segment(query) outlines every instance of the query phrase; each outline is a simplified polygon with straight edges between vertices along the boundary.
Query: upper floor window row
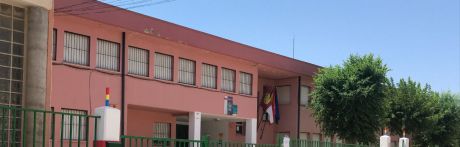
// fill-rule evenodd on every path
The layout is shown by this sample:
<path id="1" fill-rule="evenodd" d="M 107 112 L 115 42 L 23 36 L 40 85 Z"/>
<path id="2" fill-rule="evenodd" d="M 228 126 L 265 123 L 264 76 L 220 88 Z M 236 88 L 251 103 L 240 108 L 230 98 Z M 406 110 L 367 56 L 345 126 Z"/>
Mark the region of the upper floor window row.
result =
<path id="1" fill-rule="evenodd" d="M 64 62 L 69 63 L 87 66 L 89 66 L 90 40 L 89 36 L 68 32 L 64 32 Z M 119 71 L 120 67 L 120 56 L 121 52 L 119 43 L 99 39 L 97 40 L 96 55 L 96 68 L 113 71 Z M 149 75 L 150 59 L 149 50 L 129 45 L 127 58 L 128 65 L 127 70 L 129 74 L 148 77 Z M 157 79 L 169 81 L 173 81 L 174 73 L 174 56 L 156 52 L 154 54 L 154 78 Z M 179 58 L 178 71 L 178 82 L 183 84 L 192 85 L 196 85 L 196 62 L 192 60 L 183 58 Z M 201 65 L 201 87 L 217 89 L 218 71 L 217 66 L 209 64 L 203 63 Z M 221 71 L 221 90 L 228 92 L 236 92 L 236 71 L 232 69 L 222 68 Z M 239 91 L 241 94 L 250 95 L 252 94 L 252 74 L 244 72 L 239 72 Z M 56 60 L 57 32 L 55 28 L 52 35 L 53 55 L 53 60 Z"/>

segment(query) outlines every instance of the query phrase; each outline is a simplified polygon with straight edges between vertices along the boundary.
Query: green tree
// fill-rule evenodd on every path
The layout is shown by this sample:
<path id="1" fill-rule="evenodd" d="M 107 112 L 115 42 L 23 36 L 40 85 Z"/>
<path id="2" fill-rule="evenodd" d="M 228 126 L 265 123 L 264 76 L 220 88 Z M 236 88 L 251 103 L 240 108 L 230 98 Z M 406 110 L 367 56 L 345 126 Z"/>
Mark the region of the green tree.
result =
<path id="1" fill-rule="evenodd" d="M 444 93 L 440 94 L 431 90 L 429 85 L 423 86 L 419 83 L 414 81 L 409 78 L 408 80 L 401 79 L 398 84 L 390 83 L 387 92 L 389 113 L 387 113 L 388 123 L 392 134 L 402 136 L 402 130 L 404 129 L 411 138 L 414 146 L 432 146 L 436 145 L 449 147 L 450 146 L 455 146 L 460 129 L 460 108 L 455 99 L 453 94 L 449 93 Z"/>
<path id="2" fill-rule="evenodd" d="M 434 111 L 434 115 L 430 119 L 432 127 L 427 128 L 424 132 L 420 133 L 428 140 L 424 144 L 436 145 L 445 147 L 449 147 L 458 146 L 458 136 L 460 133 L 460 107 L 457 103 L 454 95 L 449 92 L 444 92 L 446 93 L 437 94 L 433 97 L 437 102 Z"/>
<path id="3" fill-rule="evenodd" d="M 385 113 L 384 101 L 385 95 L 385 87 L 387 81 L 386 74 L 389 70 L 379 57 L 375 57 L 371 54 L 362 56 L 352 55 L 344 62 L 342 66 L 332 66 L 321 69 L 318 74 L 314 77 L 315 89 L 312 93 L 312 102 L 310 106 L 313 110 L 313 116 L 323 132 L 327 135 L 337 135 L 348 142 L 355 143 L 375 143 L 377 139 L 377 134 L 380 130 Z"/>
<path id="4" fill-rule="evenodd" d="M 418 143 L 425 142 L 425 137 L 421 134 L 426 128 L 431 127 L 430 117 L 432 117 L 434 113 L 435 104 L 437 103 L 435 99 L 432 98 L 434 93 L 433 93 L 428 85 L 422 87 L 420 84 L 410 79 L 406 80 L 402 79 L 396 85 L 392 79 L 389 85 L 387 93 L 389 109 L 387 115 L 389 127 L 392 134 L 402 136 L 403 134 L 403 128 L 406 132 L 406 133 L 411 135 L 414 143 Z"/>

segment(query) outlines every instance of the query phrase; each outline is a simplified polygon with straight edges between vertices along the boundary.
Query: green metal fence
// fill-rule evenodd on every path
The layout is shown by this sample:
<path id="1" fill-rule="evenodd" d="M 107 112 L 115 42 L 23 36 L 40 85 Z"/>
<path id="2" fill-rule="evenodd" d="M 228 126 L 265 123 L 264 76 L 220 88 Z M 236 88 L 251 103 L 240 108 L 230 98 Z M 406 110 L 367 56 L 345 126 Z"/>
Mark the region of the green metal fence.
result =
<path id="1" fill-rule="evenodd" d="M 247 143 L 233 142 L 221 141 L 202 139 L 204 140 L 190 140 L 182 139 L 160 138 L 141 137 L 135 136 L 121 136 L 121 138 L 125 143 L 125 147 L 279 147 L 279 145 L 273 144 L 253 144 Z"/>
<path id="2" fill-rule="evenodd" d="M 290 147 L 373 147 L 372 145 L 368 145 L 350 144 L 339 143 L 327 142 L 319 141 L 303 140 L 291 139 L 290 142 Z"/>
<path id="3" fill-rule="evenodd" d="M 92 146 L 92 141 L 96 139 L 97 116 L 93 116 L 84 114 L 79 114 L 67 113 L 43 110 L 22 108 L 15 106 L 6 106 L 0 105 L 0 147 L 30 147 L 28 146 L 36 147 L 62 147 L 66 146 L 70 147 L 74 146 L 78 147 L 83 146 L 87 147 Z"/>

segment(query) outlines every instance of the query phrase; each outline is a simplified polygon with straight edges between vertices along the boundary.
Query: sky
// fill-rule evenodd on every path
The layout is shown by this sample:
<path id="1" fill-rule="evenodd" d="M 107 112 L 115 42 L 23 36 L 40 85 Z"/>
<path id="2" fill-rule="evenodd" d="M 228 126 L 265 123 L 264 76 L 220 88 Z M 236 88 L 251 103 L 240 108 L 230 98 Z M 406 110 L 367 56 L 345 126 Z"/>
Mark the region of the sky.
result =
<path id="1" fill-rule="evenodd" d="M 163 3 L 129 9 L 137 12 L 228 39 L 292 58 L 293 38 L 295 38 L 295 45 L 294 58 L 322 66 L 327 66 L 341 64 L 351 54 L 357 54 L 362 55 L 371 53 L 382 58 L 384 63 L 392 70 L 387 74 L 395 79 L 410 78 L 423 84 L 430 84 L 435 91 L 449 91 L 460 94 L 460 0 L 454 0 L 176 0 Z M 163 0 L 150 0 L 154 3 Z M 110 0 L 105 0 L 110 4 Z"/>

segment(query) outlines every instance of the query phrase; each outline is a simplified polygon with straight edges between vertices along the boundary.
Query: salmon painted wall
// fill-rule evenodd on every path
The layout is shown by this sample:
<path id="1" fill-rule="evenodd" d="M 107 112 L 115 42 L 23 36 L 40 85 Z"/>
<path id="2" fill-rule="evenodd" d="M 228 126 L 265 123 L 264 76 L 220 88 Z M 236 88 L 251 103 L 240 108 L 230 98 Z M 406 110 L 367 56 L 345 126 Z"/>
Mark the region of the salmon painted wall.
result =
<path id="1" fill-rule="evenodd" d="M 129 121 L 134 122 L 136 123 L 128 123 L 127 132 L 128 130 L 128 135 L 133 136 L 143 136 L 152 137 L 154 132 L 154 123 L 167 123 L 171 124 L 170 134 L 172 139 L 176 137 L 176 117 L 173 115 L 169 113 L 165 113 L 152 111 L 148 111 L 130 108 L 128 110 L 128 117 Z"/>

